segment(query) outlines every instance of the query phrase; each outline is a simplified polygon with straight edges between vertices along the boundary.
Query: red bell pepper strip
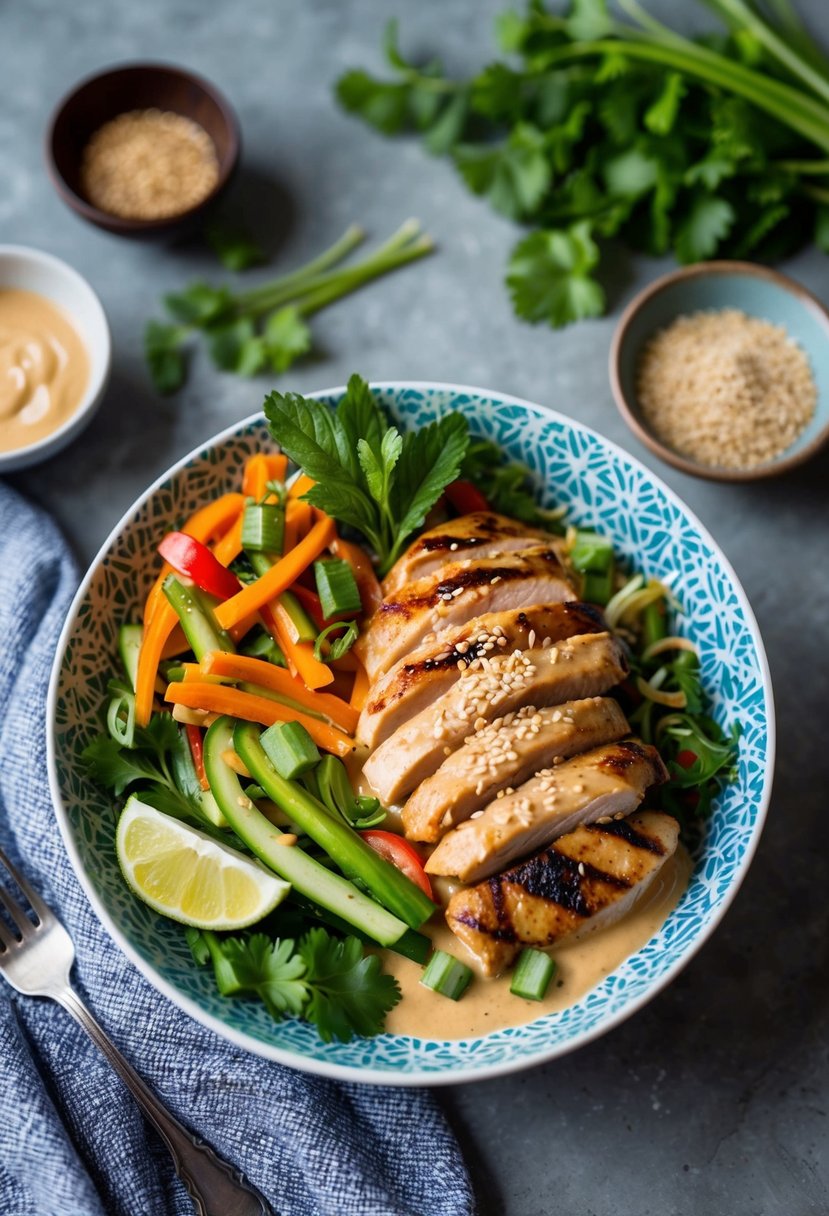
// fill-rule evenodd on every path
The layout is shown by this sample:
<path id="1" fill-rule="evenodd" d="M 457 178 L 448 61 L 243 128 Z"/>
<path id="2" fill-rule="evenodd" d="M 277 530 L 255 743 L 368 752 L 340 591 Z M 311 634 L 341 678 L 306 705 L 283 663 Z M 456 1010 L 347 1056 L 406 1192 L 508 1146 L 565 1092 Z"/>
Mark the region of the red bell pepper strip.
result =
<path id="1" fill-rule="evenodd" d="M 683 749 L 677 754 L 676 759 L 677 763 L 684 769 L 690 769 L 698 758 L 696 753 L 689 749 Z"/>
<path id="2" fill-rule="evenodd" d="M 426 894 L 429 899 L 433 899 L 431 885 L 420 858 L 415 849 L 407 841 L 397 834 L 382 830 L 370 829 L 358 833 L 372 849 L 397 868 Z"/>
<path id="3" fill-rule="evenodd" d="M 201 789 L 206 791 L 210 789 L 205 769 L 203 755 L 203 739 L 201 730 L 197 725 L 186 724 L 185 731 L 196 773 Z"/>
<path id="4" fill-rule="evenodd" d="M 188 578 L 201 589 L 221 600 L 227 600 L 239 592 L 241 585 L 235 575 L 224 566 L 204 544 L 182 532 L 171 532 L 166 535 L 158 546 L 158 551 L 174 570 Z"/>
<path id="5" fill-rule="evenodd" d="M 469 480 L 458 479 L 446 486 L 444 496 L 453 508 L 461 515 L 489 510 L 489 505 L 483 493 Z"/>

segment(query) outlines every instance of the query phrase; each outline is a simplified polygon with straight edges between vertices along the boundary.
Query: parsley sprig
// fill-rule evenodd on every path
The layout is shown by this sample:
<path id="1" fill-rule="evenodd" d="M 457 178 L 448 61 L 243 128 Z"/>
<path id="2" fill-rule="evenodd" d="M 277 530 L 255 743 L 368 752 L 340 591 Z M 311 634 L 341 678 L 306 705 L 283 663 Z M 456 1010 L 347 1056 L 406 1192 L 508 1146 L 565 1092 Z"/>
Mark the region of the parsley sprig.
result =
<path id="1" fill-rule="evenodd" d="M 457 477 L 469 443 L 467 420 L 459 413 L 451 413 L 429 424 L 403 433 L 389 424 L 378 401 L 366 382 L 354 374 L 335 412 L 322 403 L 293 393 L 270 393 L 263 405 L 273 438 L 280 447 L 316 484 L 303 498 L 363 535 L 375 552 L 381 576 L 391 568 L 412 533 L 419 528 L 447 485 Z"/>
<path id="2" fill-rule="evenodd" d="M 506 278 L 517 315 L 530 322 L 559 326 L 604 312 L 606 302 L 600 267 L 607 238 L 620 238 L 629 246 L 658 256 L 673 250 L 680 261 L 691 262 L 716 256 L 777 260 L 812 238 L 829 253 L 829 61 L 808 35 L 790 0 L 704 0 L 723 22 L 723 29 L 691 41 L 654 20 L 636 0 L 617 0 L 630 21 L 618 20 L 605 0 L 573 0 L 563 14 L 551 12 L 541 0 L 530 0 L 525 13 L 505 12 L 497 24 L 502 50 L 517 58 L 491 63 L 468 81 L 448 79 L 437 59 L 419 67 L 402 57 L 393 22 L 386 31 L 385 51 L 394 79 L 383 81 L 358 68 L 343 74 L 336 87 L 341 105 L 386 135 L 417 131 L 430 153 L 450 156 L 467 186 L 503 215 L 534 227 L 514 248 Z"/>
<path id="3" fill-rule="evenodd" d="M 339 938 L 322 928 L 312 928 L 297 942 L 291 939 L 272 939 L 262 931 L 241 937 L 220 937 L 211 932 L 188 931 L 188 941 L 197 963 L 212 961 L 219 991 L 225 996 L 244 995 L 259 997 L 275 1020 L 287 1015 L 300 1016 L 315 1025 L 323 1042 L 348 1041 L 355 1035 L 371 1036 L 381 1032 L 387 1014 L 402 997 L 396 979 L 383 973 L 378 956 L 365 953 L 362 943 L 354 937 Z"/>

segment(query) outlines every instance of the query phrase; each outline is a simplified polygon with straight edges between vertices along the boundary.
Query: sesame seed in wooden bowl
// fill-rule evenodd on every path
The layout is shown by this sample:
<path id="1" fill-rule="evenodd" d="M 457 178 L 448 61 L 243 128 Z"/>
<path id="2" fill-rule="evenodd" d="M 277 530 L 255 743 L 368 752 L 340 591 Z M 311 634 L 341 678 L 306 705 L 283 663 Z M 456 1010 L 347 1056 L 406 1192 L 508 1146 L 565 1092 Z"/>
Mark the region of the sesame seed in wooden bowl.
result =
<path id="1" fill-rule="evenodd" d="M 60 101 L 50 121 L 46 143 L 47 160 L 53 183 L 64 202 L 82 218 L 114 234 L 135 237 L 170 236 L 191 227 L 225 190 L 236 167 L 241 146 L 238 122 L 228 102 L 210 82 L 180 67 L 158 63 L 134 63 L 112 68 L 84 80 Z"/>
<path id="2" fill-rule="evenodd" d="M 744 481 L 779 475 L 808 460 L 829 441 L 829 312 L 809 291 L 779 272 L 751 263 L 720 261 L 687 266 L 657 280 L 631 300 L 617 326 L 610 352 L 610 380 L 617 406 L 636 437 L 662 459 L 689 474 L 713 480 Z"/>

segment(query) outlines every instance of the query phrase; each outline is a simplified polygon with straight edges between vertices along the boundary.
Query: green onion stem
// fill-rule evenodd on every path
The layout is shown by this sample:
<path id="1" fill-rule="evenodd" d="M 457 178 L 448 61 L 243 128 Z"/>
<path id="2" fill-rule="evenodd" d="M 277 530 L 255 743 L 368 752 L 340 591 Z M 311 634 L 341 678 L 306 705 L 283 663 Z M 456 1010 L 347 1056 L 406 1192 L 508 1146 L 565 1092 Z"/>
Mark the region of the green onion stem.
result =
<path id="1" fill-rule="evenodd" d="M 369 282 L 433 251 L 434 243 L 430 237 L 424 235 L 415 242 L 393 254 L 368 260 L 361 265 L 332 277 L 330 281 L 302 298 L 298 303 L 298 311 L 306 316 L 313 314 L 345 295 L 350 293 Z"/>
<path id="2" fill-rule="evenodd" d="M 714 53 L 685 40 L 669 46 L 643 33 L 639 39 L 619 41 L 603 39 L 557 48 L 544 54 L 546 67 L 556 66 L 577 59 L 620 53 L 630 58 L 670 67 L 744 98 L 823 149 L 829 152 L 829 108 L 807 96 L 799 90 L 735 64 Z"/>
<path id="3" fill-rule="evenodd" d="M 304 280 L 320 274 L 341 262 L 351 251 L 365 240 L 365 231 L 356 224 L 350 226 L 337 241 L 315 258 L 295 270 L 238 296 L 240 308 L 255 302 L 264 296 L 270 297 L 276 290 L 283 290 L 301 285 Z"/>
<path id="4" fill-rule="evenodd" d="M 816 176 L 829 175 L 829 158 L 820 160 L 786 160 L 774 162 L 773 168 L 799 175 L 812 175 Z"/>

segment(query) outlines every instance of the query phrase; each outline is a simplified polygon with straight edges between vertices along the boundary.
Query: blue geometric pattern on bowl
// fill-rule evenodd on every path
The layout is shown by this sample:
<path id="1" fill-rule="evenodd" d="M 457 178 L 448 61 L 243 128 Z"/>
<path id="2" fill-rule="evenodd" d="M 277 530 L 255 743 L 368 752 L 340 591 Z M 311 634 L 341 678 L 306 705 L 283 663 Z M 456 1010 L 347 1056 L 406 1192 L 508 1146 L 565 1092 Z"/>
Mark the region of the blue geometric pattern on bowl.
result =
<path id="1" fill-rule="evenodd" d="M 323 1045 L 312 1027 L 291 1019 L 275 1024 L 259 1002 L 221 999 L 209 972 L 194 967 L 179 927 L 154 914 L 128 891 L 119 874 L 113 844 L 116 817 L 110 800 L 88 780 L 79 763 L 79 752 L 99 728 L 100 708 L 107 681 L 117 665 L 117 626 L 136 618 L 155 571 L 154 552 L 160 535 L 220 492 L 238 488 L 240 469 L 252 451 L 272 446 L 262 416 L 245 421 L 182 461 L 138 502 L 117 527 L 83 582 L 68 619 L 53 674 L 50 734 L 50 771 L 61 828 L 73 863 L 102 922 L 151 981 L 192 1015 L 244 1047 L 304 1069 L 367 1081 L 403 1084 L 452 1082 L 506 1072 L 559 1055 L 598 1035 L 635 1010 L 667 982 L 713 929 L 736 891 L 756 847 L 770 792 L 773 750 L 773 711 L 762 643 L 744 595 L 720 550 L 674 495 L 644 467 L 598 435 L 567 418 L 511 398 L 446 385 L 380 385 L 379 398 L 405 427 L 416 427 L 455 409 L 467 415 L 474 431 L 495 440 L 509 457 L 530 466 L 546 505 L 565 505 L 570 521 L 605 531 L 632 567 L 670 582 L 684 610 L 681 629 L 699 648 L 704 684 L 712 696 L 713 715 L 722 726 L 741 723 L 738 779 L 720 795 L 689 886 L 672 915 L 648 943 L 573 1006 L 525 1025 L 459 1041 L 386 1035 L 344 1044 Z M 334 403 L 337 392 L 319 396 Z"/>

